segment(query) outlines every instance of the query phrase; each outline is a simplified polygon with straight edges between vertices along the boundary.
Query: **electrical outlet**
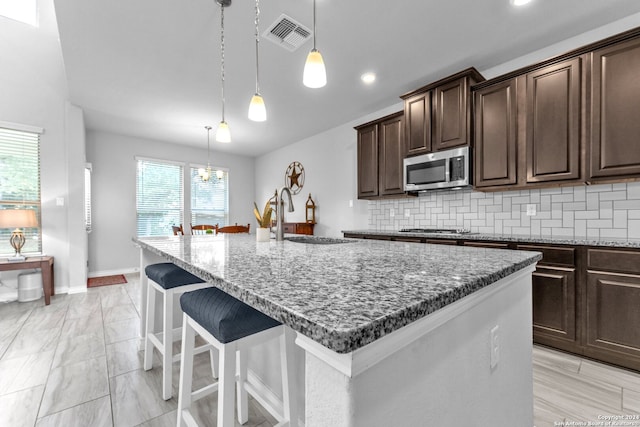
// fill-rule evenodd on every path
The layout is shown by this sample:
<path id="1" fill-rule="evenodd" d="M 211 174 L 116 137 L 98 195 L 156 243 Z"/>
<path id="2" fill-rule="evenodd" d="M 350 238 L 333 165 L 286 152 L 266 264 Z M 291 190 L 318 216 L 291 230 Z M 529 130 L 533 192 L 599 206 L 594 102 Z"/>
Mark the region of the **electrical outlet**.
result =
<path id="1" fill-rule="evenodd" d="M 409 211 L 408 209 L 404 211 L 404 215 L 406 218 L 410 218 L 411 214 L 410 209 Z"/>
<path id="2" fill-rule="evenodd" d="M 526 212 L 527 216 L 535 216 L 536 214 L 536 205 L 534 204 L 527 204 L 526 207 Z"/>
<path id="3" fill-rule="evenodd" d="M 353 201 L 351 198 L 349 201 L 349 204 L 348 204 L 351 209 L 353 206 Z"/>
<path id="4" fill-rule="evenodd" d="M 492 369 L 496 367 L 499 361 L 499 352 L 500 344 L 499 346 L 498 324 L 491 329 L 490 336 L 490 365 Z"/>
<path id="5" fill-rule="evenodd" d="M 395 213 L 394 208 L 390 208 L 389 215 L 390 217 L 394 217 L 395 215 Z"/>

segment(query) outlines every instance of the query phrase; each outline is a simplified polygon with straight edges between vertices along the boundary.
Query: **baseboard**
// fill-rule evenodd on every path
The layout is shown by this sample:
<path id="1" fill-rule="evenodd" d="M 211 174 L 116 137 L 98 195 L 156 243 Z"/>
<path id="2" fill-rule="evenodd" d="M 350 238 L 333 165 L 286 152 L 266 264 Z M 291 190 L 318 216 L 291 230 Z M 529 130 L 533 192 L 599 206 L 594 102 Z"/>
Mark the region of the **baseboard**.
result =
<path id="1" fill-rule="evenodd" d="M 88 278 L 91 278 L 107 276 L 122 274 L 128 274 L 137 273 L 139 272 L 139 268 L 130 268 L 126 269 L 108 270 L 89 272 L 88 274 Z"/>
<path id="2" fill-rule="evenodd" d="M 282 399 L 273 392 L 252 369 L 247 369 L 247 379 L 253 388 L 255 388 L 260 395 L 260 397 L 256 399 L 262 406 L 265 403 L 275 409 L 276 412 L 282 414 L 283 412 L 283 404 Z M 298 426 L 304 427 L 304 419 L 298 418 Z M 304 414 L 300 412 L 300 416 L 304 416 Z M 259 402 L 262 400 L 267 402 Z"/>

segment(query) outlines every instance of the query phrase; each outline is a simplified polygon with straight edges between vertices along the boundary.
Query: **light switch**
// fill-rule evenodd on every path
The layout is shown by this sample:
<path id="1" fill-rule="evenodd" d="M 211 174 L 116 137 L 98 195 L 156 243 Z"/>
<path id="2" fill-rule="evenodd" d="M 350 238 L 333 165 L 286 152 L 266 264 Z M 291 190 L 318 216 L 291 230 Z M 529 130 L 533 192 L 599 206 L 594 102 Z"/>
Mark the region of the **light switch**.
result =
<path id="1" fill-rule="evenodd" d="M 527 204 L 526 207 L 526 212 L 527 216 L 535 216 L 536 214 L 536 205 L 534 204 Z"/>
<path id="2" fill-rule="evenodd" d="M 64 206 L 65 202 L 64 198 L 62 197 L 57 197 L 56 200 L 56 206 Z"/>

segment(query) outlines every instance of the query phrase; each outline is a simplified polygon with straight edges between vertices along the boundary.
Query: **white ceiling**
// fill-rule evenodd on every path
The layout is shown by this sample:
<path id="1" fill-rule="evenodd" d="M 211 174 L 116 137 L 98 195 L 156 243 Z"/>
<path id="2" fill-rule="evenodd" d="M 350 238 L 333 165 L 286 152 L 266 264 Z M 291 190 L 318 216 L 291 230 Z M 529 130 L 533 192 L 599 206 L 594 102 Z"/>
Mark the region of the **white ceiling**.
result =
<path id="1" fill-rule="evenodd" d="M 317 47 L 324 56 L 329 84 L 318 90 L 302 86 L 302 71 L 312 40 L 293 53 L 264 39 L 260 44 L 260 87 L 267 106 L 268 121 L 259 124 L 246 119 L 249 101 L 255 90 L 254 1 L 235 0 L 225 12 L 226 118 L 233 136 L 230 144 L 211 143 L 214 150 L 256 156 L 400 102 L 399 95 L 470 66 L 482 70 L 619 19 L 640 12 L 639 0 L 538 0 L 517 10 L 506 0 L 401 0 L 396 3 L 372 0 L 317 0 Z M 87 128 L 170 142 L 206 147 L 205 125 L 216 127 L 221 118 L 220 83 L 220 8 L 214 0 L 54 0 L 71 101 L 83 109 Z M 284 13 L 312 29 L 312 0 L 263 0 L 260 4 L 260 33 Z M 377 72 L 376 84 L 366 87 L 358 77 L 365 71 Z"/>

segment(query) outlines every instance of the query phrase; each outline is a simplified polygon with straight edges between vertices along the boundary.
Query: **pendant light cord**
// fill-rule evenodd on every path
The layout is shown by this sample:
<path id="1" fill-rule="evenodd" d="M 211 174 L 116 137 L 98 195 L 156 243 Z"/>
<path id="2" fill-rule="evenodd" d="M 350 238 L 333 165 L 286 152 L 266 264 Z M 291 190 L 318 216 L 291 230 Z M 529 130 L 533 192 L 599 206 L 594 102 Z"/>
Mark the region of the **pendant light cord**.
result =
<path id="1" fill-rule="evenodd" d="M 259 12 L 260 14 L 259 7 L 259 0 L 256 0 L 255 5 L 255 42 L 256 76 L 256 94 L 259 94 L 259 53 L 258 55 L 259 47 Z"/>
<path id="2" fill-rule="evenodd" d="M 221 5 L 221 85 L 222 107 L 222 121 L 225 122 L 225 65 L 224 67 L 225 61 L 225 56 L 224 51 L 225 53 L 224 36 L 224 6 L 221 2 L 220 7 Z"/>
<path id="3" fill-rule="evenodd" d="M 315 52 L 316 48 L 316 0 L 313 0 L 313 49 Z"/>

